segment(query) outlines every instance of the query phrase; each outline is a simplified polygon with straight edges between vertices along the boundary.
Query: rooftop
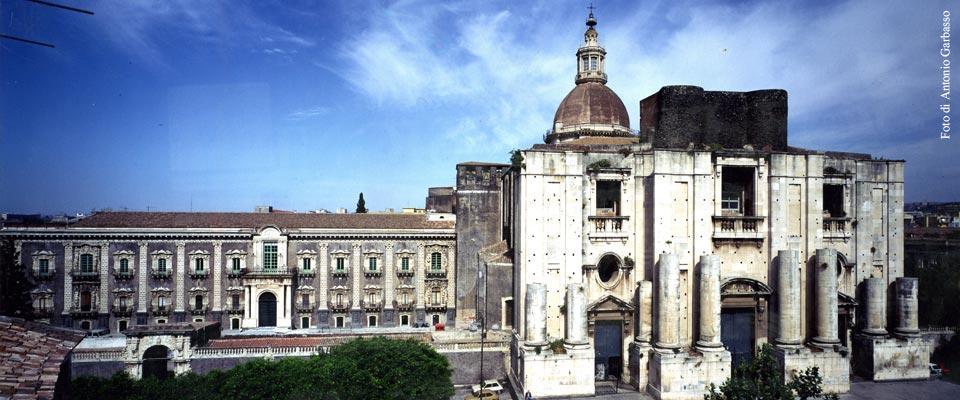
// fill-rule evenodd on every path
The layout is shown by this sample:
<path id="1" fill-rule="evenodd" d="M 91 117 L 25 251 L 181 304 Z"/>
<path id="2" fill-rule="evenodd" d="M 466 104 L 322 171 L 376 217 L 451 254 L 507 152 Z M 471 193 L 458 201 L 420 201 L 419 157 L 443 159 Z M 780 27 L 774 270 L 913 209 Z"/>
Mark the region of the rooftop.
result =
<path id="1" fill-rule="evenodd" d="M 355 214 L 283 213 L 217 212 L 100 212 L 76 223 L 71 227 L 84 228 L 251 228 L 257 229 L 268 226 L 275 226 L 285 229 L 315 228 L 322 229 L 453 229 L 454 225 L 453 221 L 432 221 L 422 214 L 371 213 Z"/>

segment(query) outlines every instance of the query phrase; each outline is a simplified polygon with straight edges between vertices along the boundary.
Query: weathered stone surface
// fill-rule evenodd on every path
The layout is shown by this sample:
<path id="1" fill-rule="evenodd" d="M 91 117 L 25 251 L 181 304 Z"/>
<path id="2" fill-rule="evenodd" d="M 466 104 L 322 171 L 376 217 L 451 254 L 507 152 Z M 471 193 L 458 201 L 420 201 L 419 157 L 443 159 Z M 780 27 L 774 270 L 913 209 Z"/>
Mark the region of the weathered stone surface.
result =
<path id="1" fill-rule="evenodd" d="M 897 308 L 898 314 L 898 325 L 895 331 L 896 334 L 907 337 L 910 336 L 915 336 L 919 334 L 918 323 L 918 285 L 919 281 L 917 278 L 899 277 L 896 281 Z"/>
<path id="2" fill-rule="evenodd" d="M 887 317 L 886 312 L 886 281 L 882 278 L 869 278 L 864 281 L 865 302 L 863 314 L 865 318 L 863 332 L 870 335 L 886 335 L 887 333 L 885 325 Z"/>
<path id="3" fill-rule="evenodd" d="M 837 253 L 835 249 L 817 249 L 816 253 L 815 278 L 815 297 L 816 335 L 812 340 L 814 344 L 823 347 L 831 347 L 840 343 L 838 335 L 838 303 L 836 266 L 837 262 Z"/>
<path id="4" fill-rule="evenodd" d="M 526 323 L 525 332 L 526 344 L 529 346 L 542 345 L 547 343 L 546 310 L 547 295 L 546 288 L 542 283 L 529 283 L 526 287 L 526 312 L 525 319 Z"/>
<path id="5" fill-rule="evenodd" d="M 850 383 L 850 358 L 837 351 L 825 350 L 814 348 L 801 347 L 797 348 L 783 348 L 775 347 L 774 356 L 784 374 L 784 379 L 788 382 L 793 380 L 796 374 L 811 367 L 817 367 L 823 380 L 822 389 L 827 393 L 845 393 L 849 391 Z"/>
<path id="6" fill-rule="evenodd" d="M 776 343 L 781 345 L 792 346 L 801 345 L 803 338 L 801 331 L 801 314 L 799 256 L 799 252 L 795 250 L 780 250 L 778 254 L 778 278 L 777 292 L 779 308 L 778 318 L 779 332 Z"/>
<path id="7" fill-rule="evenodd" d="M 656 398 L 663 400 L 698 400 L 703 399 L 708 387 L 711 383 L 719 386 L 730 377 L 732 357 L 728 351 L 712 351 L 700 354 L 652 352 L 649 373 L 649 380 L 647 391 Z"/>
<path id="8" fill-rule="evenodd" d="M 588 325 L 587 306 L 585 290 L 582 284 L 567 284 L 566 299 L 567 314 L 566 321 L 566 331 L 565 344 L 572 346 L 579 346 L 587 344 L 589 340 L 587 333 Z"/>
<path id="9" fill-rule="evenodd" d="M 700 260 L 700 297 L 700 338 L 696 346 L 703 351 L 714 351 L 722 349 L 720 326 L 721 297 L 720 286 L 720 258 L 715 255 L 701 255 Z"/>
<path id="10" fill-rule="evenodd" d="M 677 255 L 665 252 L 660 255 L 658 268 L 657 315 L 657 335 L 655 346 L 659 349 L 676 349 L 681 347 L 680 341 L 680 328 L 678 319 L 680 315 L 679 292 L 679 268 Z"/>
<path id="11" fill-rule="evenodd" d="M 928 339 L 920 337 L 886 337 L 864 334 L 853 336 L 854 351 L 853 356 L 857 374 L 866 378 L 876 381 L 908 380 L 929 379 L 929 361 L 932 345 Z"/>

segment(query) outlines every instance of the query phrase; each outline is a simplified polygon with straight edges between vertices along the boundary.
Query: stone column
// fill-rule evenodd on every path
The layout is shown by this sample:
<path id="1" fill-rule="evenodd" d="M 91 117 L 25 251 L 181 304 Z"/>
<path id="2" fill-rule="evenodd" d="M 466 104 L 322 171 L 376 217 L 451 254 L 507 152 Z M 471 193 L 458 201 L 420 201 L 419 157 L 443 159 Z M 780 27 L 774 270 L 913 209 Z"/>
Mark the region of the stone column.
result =
<path id="1" fill-rule="evenodd" d="M 881 336 L 888 334 L 885 328 L 886 318 L 886 282 L 884 278 L 869 278 L 864 281 L 865 307 L 864 317 L 865 317 L 863 333 Z"/>
<path id="2" fill-rule="evenodd" d="M 185 242 L 176 242 L 176 261 L 174 266 L 175 270 L 175 312 L 185 312 L 185 271 L 186 267 L 185 252 Z"/>
<path id="3" fill-rule="evenodd" d="M 638 303 L 637 307 L 638 313 L 638 333 L 634 340 L 637 342 L 648 344 L 652 341 L 652 329 L 653 323 L 652 319 L 653 293 L 653 282 L 649 281 L 638 282 L 639 287 L 638 292 Z"/>
<path id="4" fill-rule="evenodd" d="M 146 313 L 148 304 L 148 291 L 147 282 L 150 269 L 148 263 L 148 246 L 146 242 L 138 242 L 138 313 Z M 138 321 L 138 324 L 146 324 L 145 319 L 143 323 Z"/>
<path id="5" fill-rule="evenodd" d="M 661 349 L 677 349 L 681 347 L 679 340 L 680 330 L 679 319 L 680 315 L 679 290 L 679 270 L 678 259 L 675 254 L 663 252 L 660 256 L 658 268 L 657 297 L 657 337 L 654 346 Z"/>
<path id="6" fill-rule="evenodd" d="M 900 336 L 910 337 L 919 335 L 918 322 L 918 278 L 901 277 L 896 279 L 897 313 L 898 325 L 894 332 Z"/>
<path id="7" fill-rule="evenodd" d="M 531 346 L 542 345 L 546 345 L 546 332 L 547 328 L 546 319 L 546 303 L 547 293 L 544 284 L 538 283 L 531 283 L 526 285 L 525 314 L 525 329 L 526 345 Z"/>
<path id="8" fill-rule="evenodd" d="M 798 346 L 802 344 L 803 338 L 801 331 L 801 308 L 800 288 L 801 284 L 800 273 L 800 256 L 798 250 L 779 250 L 778 255 L 778 271 L 777 298 L 779 305 L 778 321 L 779 331 L 775 342 L 780 345 L 791 346 Z"/>
<path id="9" fill-rule="evenodd" d="M 823 347 L 831 347 L 840 343 L 838 335 L 838 314 L 837 273 L 836 269 L 837 261 L 837 253 L 835 249 L 817 249 L 816 253 L 815 282 L 815 297 L 816 335 L 812 340 L 814 344 Z"/>
<path id="10" fill-rule="evenodd" d="M 391 310 L 394 308 L 395 278 L 396 278 L 394 264 L 394 243 L 388 243 L 385 245 L 384 264 L 384 309 Z"/>
<path id="11" fill-rule="evenodd" d="M 723 348 L 720 337 L 720 319 L 721 305 L 720 282 L 720 268 L 721 262 L 718 255 L 701 255 L 700 262 L 699 280 L 700 284 L 700 315 L 699 324 L 700 336 L 696 346 L 703 351 L 717 351 Z"/>
<path id="12" fill-rule="evenodd" d="M 317 298 L 318 305 L 320 310 L 324 311 L 328 309 L 328 285 L 329 287 L 328 276 L 330 267 L 329 264 L 328 243 L 320 243 L 318 246 L 319 250 L 318 259 L 318 270 L 319 280 Z"/>
<path id="13" fill-rule="evenodd" d="M 212 310 L 217 317 L 216 320 L 220 323 L 220 313 L 222 310 L 222 284 L 221 279 L 223 266 L 222 263 L 222 241 L 215 241 L 213 244 L 213 263 L 212 267 L 213 285 L 213 299 Z"/>
<path id="14" fill-rule="evenodd" d="M 417 255 L 415 261 L 415 297 L 417 313 L 417 321 L 422 322 L 421 316 L 425 315 L 424 311 L 425 299 L 424 291 L 425 289 L 425 267 L 424 263 L 425 251 L 425 247 L 423 243 L 417 243 Z"/>
<path id="15" fill-rule="evenodd" d="M 588 324 L 587 315 L 587 305 L 585 291 L 583 285 L 574 283 L 567 285 L 566 300 L 566 344 L 570 346 L 579 346 L 588 344 L 587 326 Z"/>
<path id="16" fill-rule="evenodd" d="M 351 265 L 351 279 L 352 283 L 351 298 L 351 310 L 356 311 L 360 310 L 361 291 L 362 287 L 361 284 L 362 268 L 361 245 L 357 243 L 352 244 Z"/>
<path id="17" fill-rule="evenodd" d="M 99 243 L 100 248 L 99 273 L 99 290 L 98 309 L 102 323 L 104 323 L 103 319 L 105 318 L 109 321 L 109 285 L 111 270 L 110 272 L 109 259 L 109 243 L 105 241 Z M 101 326 L 101 328 L 108 328 L 109 331 L 109 326 Z"/>
<path id="18" fill-rule="evenodd" d="M 64 242 L 64 273 L 63 296 L 63 306 L 61 318 L 61 325 L 63 326 L 72 328 L 73 326 L 72 318 L 70 313 L 73 307 L 73 295 L 72 272 L 74 261 L 74 248 L 72 242 Z"/>
<path id="19" fill-rule="evenodd" d="M 454 243 L 450 241 L 450 244 L 447 248 L 445 271 L 446 277 L 446 288 L 447 326 L 455 327 L 456 313 L 456 301 L 457 297 L 456 288 L 456 251 Z"/>

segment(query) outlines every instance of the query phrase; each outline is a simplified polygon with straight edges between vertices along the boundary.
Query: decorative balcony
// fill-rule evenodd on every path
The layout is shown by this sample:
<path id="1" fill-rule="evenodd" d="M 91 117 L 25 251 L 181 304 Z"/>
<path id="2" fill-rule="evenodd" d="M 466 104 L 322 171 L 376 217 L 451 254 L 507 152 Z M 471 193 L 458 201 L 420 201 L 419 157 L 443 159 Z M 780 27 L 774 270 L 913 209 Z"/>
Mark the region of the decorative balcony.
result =
<path id="1" fill-rule="evenodd" d="M 713 216 L 714 230 L 713 234 L 714 244 L 717 245 L 725 243 L 730 243 L 738 246 L 745 242 L 748 242 L 760 247 L 763 241 L 765 236 L 763 229 L 764 216 Z"/>
<path id="2" fill-rule="evenodd" d="M 444 311 L 447 309 L 447 305 L 444 303 L 427 303 L 425 307 L 427 311 Z"/>
<path id="3" fill-rule="evenodd" d="M 329 302 L 328 307 L 331 310 L 336 312 L 340 312 L 347 311 L 350 307 L 350 302 L 348 301 L 338 303 L 336 302 Z"/>
<path id="4" fill-rule="evenodd" d="M 117 270 L 115 271 L 114 272 L 114 277 L 118 280 L 128 280 L 133 278 L 133 272 L 132 270 L 122 271 Z"/>
<path id="5" fill-rule="evenodd" d="M 92 305 L 88 306 L 74 307 L 71 311 L 71 315 L 76 318 L 91 318 L 96 316 L 97 314 L 96 308 Z"/>
<path id="6" fill-rule="evenodd" d="M 345 268 L 341 269 L 333 269 L 331 273 L 333 277 L 345 277 L 349 276 L 349 270 L 348 268 Z"/>
<path id="7" fill-rule="evenodd" d="M 264 277 L 287 277 L 292 275 L 292 272 L 287 268 L 282 266 L 275 268 L 266 268 L 260 267 L 254 268 L 246 272 L 244 275 L 250 277 L 255 277 L 259 276 Z"/>
<path id="8" fill-rule="evenodd" d="M 381 301 L 373 302 L 369 302 L 365 300 L 363 301 L 362 302 L 362 308 L 366 311 L 378 311 L 382 309 L 383 305 Z"/>
<path id="9" fill-rule="evenodd" d="M 625 221 L 629 220 L 629 216 L 588 216 L 588 221 L 593 222 L 593 232 L 602 233 L 614 233 L 621 232 Z"/>
<path id="10" fill-rule="evenodd" d="M 244 309 L 243 306 L 239 305 L 232 305 L 225 310 L 228 314 L 233 315 L 239 315 L 244 313 Z"/>
<path id="11" fill-rule="evenodd" d="M 414 272 L 412 269 L 404 270 L 398 269 L 397 272 L 397 276 L 400 277 L 410 277 L 414 276 Z"/>
<path id="12" fill-rule="evenodd" d="M 39 271 L 34 273 L 34 277 L 38 280 L 53 280 L 55 277 L 53 270 L 49 270 L 45 272 L 39 272 Z"/>
<path id="13" fill-rule="evenodd" d="M 825 217 L 823 220 L 823 234 L 824 239 L 849 239 L 852 233 L 849 227 L 850 217 Z"/>
<path id="14" fill-rule="evenodd" d="M 114 305 L 112 308 L 112 313 L 116 316 L 130 316 L 133 311 L 133 307 L 126 305 Z"/>
<path id="15" fill-rule="evenodd" d="M 159 270 L 153 269 L 151 275 L 156 279 L 169 279 L 171 275 L 170 271 L 169 269 L 161 271 Z"/>
<path id="16" fill-rule="evenodd" d="M 314 307 L 314 303 L 312 302 L 301 302 L 303 301 L 296 303 L 296 308 L 298 312 L 303 313 L 308 313 L 313 311 Z"/>
<path id="17" fill-rule="evenodd" d="M 161 316 L 165 316 L 170 314 L 170 307 L 168 306 L 152 306 L 151 309 L 151 313 L 154 315 Z"/>
<path id="18" fill-rule="evenodd" d="M 300 276 L 307 277 L 311 277 L 315 276 L 315 270 L 311 268 L 312 269 L 299 269 L 298 271 L 298 275 Z"/>
<path id="19" fill-rule="evenodd" d="M 34 313 L 36 317 L 40 318 L 44 318 L 52 316 L 54 312 L 54 309 L 51 300 L 51 304 L 47 305 L 48 306 L 34 308 Z"/>
<path id="20" fill-rule="evenodd" d="M 193 315 L 203 315 L 208 311 L 208 307 L 204 306 L 200 307 L 191 307 L 189 312 Z"/>
<path id="21" fill-rule="evenodd" d="M 71 274 L 74 281 L 99 281 L 99 272 L 94 270 L 95 271 L 87 271 L 73 270 Z"/>
<path id="22" fill-rule="evenodd" d="M 426 277 L 431 278 L 441 278 L 446 277 L 446 270 L 442 269 L 431 269 L 426 271 Z"/>
<path id="23" fill-rule="evenodd" d="M 242 276 L 244 271 L 243 269 L 235 269 L 231 268 L 227 270 L 227 276 L 230 278 L 238 278 Z"/>
<path id="24" fill-rule="evenodd" d="M 208 277 L 208 271 L 204 270 L 201 271 L 191 270 L 189 274 L 189 276 L 193 279 L 204 279 Z"/>
<path id="25" fill-rule="evenodd" d="M 380 270 L 372 270 L 366 269 L 364 272 L 364 276 L 368 278 L 377 278 L 382 276 L 382 271 Z"/>
<path id="26" fill-rule="evenodd" d="M 412 301 L 404 302 L 395 301 L 395 308 L 398 310 L 403 311 L 407 311 L 411 310 L 415 307 L 413 302 Z"/>

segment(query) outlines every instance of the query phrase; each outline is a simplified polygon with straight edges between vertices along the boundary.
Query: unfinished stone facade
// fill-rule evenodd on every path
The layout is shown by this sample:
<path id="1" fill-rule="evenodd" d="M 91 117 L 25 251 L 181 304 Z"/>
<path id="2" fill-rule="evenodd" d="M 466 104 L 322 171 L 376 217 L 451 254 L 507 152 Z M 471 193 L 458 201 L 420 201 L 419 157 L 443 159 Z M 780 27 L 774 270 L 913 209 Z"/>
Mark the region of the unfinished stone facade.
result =
<path id="1" fill-rule="evenodd" d="M 875 160 L 868 155 L 807 150 L 788 146 L 786 132 L 787 94 L 781 90 L 742 93 L 705 91 L 694 87 L 667 87 L 641 103 L 641 132 L 631 132 L 622 102 L 611 100 L 602 68 L 606 52 L 583 50 L 598 45 L 592 15 L 578 59 L 578 85 L 559 106 L 553 131 L 544 137 L 546 142 L 520 152 L 504 179 L 504 236 L 513 259 L 516 332 L 511 375 L 518 389 L 538 397 L 581 394 L 589 385 L 565 374 L 573 363 L 591 364 L 596 380 L 617 376 L 660 399 L 700 399 L 710 383 L 721 384 L 731 373 L 732 365 L 751 359 L 759 345 L 772 343 L 787 380 L 806 367 L 819 366 L 828 392 L 846 392 L 849 387 L 852 336 L 858 329 L 857 315 L 865 300 L 857 289 L 869 278 L 877 278 L 886 291 L 903 275 L 903 161 Z M 540 344 L 570 338 L 570 319 L 579 317 L 566 301 L 570 284 L 583 285 L 587 302 L 586 316 L 592 360 L 553 355 L 556 374 L 531 374 L 532 364 L 542 367 Z M 597 54 L 600 71 L 588 80 L 579 79 L 596 64 L 581 55 Z M 888 350 L 870 350 L 866 354 L 899 360 L 874 364 L 903 364 L 901 356 L 879 356 Z M 926 352 L 922 343 L 899 345 L 912 355 Z M 536 312 L 530 312 L 531 293 L 537 293 Z M 910 367 L 924 361 L 917 357 L 907 363 Z M 896 315 L 915 316 L 914 309 Z M 572 389 L 565 393 L 555 385 Z"/>

